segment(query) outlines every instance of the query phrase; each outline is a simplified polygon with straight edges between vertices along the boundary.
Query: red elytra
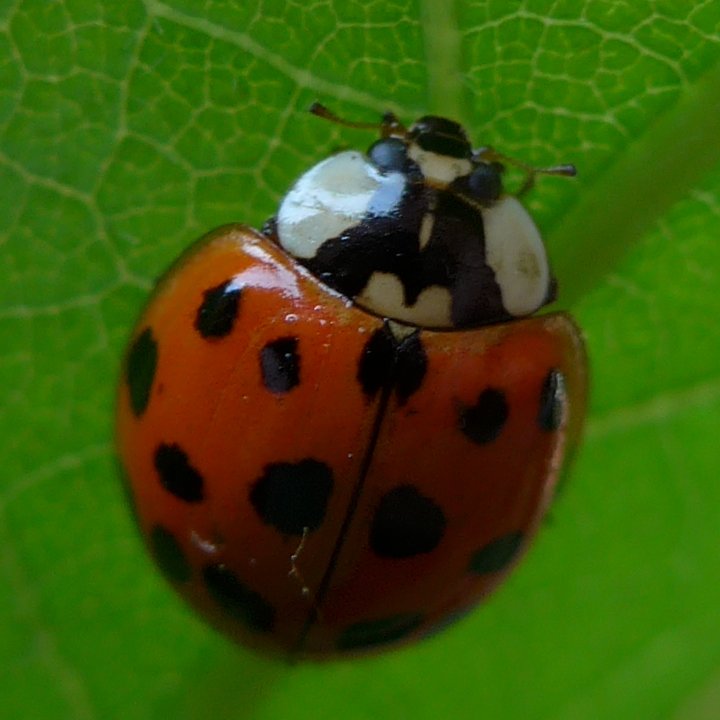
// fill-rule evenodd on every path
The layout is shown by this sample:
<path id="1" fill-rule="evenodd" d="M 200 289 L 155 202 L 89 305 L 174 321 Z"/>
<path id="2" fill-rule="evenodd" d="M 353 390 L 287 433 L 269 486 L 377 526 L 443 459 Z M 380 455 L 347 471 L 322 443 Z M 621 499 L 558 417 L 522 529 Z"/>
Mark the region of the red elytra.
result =
<path id="1" fill-rule="evenodd" d="M 417 330 L 395 336 L 392 324 L 359 308 L 326 287 L 264 236 L 240 224 L 215 230 L 191 248 L 162 280 L 134 331 L 119 392 L 117 423 L 119 454 L 137 519 L 152 555 L 177 591 L 219 630 L 241 643 L 265 651 L 298 657 L 327 657 L 378 649 L 423 637 L 474 605 L 496 587 L 529 544 L 553 496 L 563 461 L 579 439 L 586 403 L 586 360 L 580 332 L 567 314 L 552 314 L 461 331 Z"/>

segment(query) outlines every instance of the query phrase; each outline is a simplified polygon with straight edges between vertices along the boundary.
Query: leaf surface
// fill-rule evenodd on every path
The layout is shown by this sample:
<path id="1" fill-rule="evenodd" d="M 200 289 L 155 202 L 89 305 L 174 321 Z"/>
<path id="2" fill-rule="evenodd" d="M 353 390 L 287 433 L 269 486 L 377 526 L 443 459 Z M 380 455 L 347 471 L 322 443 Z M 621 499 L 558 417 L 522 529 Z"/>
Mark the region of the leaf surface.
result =
<path id="1" fill-rule="evenodd" d="M 720 6 L 713 2 L 528 0 L 524 2 L 403 0 L 290 3 L 273 0 L 126 0 L 1 0 L 0 19 L 0 388 L 0 702 L 7 717 L 48 719 L 253 718 L 515 718 L 560 719 L 715 718 L 720 711 L 720 561 L 720 457 L 715 436 L 720 422 L 720 242 Z M 196 235 L 228 221 L 261 225 L 298 173 L 336 148 L 368 146 L 368 133 L 333 126 L 303 112 L 317 98 L 343 116 L 370 121 L 389 108 L 408 121 L 428 111 L 463 120 L 476 142 L 537 165 L 574 161 L 581 172 L 577 181 L 542 179 L 527 201 L 546 235 L 567 306 L 588 335 L 594 385 L 586 439 L 565 491 L 527 561 L 489 603 L 446 633 L 401 652 L 356 662 L 287 668 L 257 658 L 215 636 L 171 594 L 143 554 L 117 482 L 112 437 L 114 392 L 120 357 L 132 324 L 154 279 Z"/>

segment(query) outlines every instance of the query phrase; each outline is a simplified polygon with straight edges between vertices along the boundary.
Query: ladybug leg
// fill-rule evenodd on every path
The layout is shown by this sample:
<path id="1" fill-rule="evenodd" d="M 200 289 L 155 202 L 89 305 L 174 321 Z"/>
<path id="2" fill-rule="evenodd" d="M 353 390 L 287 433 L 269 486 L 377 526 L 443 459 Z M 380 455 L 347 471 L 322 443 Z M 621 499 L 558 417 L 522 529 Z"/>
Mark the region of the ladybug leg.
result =
<path id="1" fill-rule="evenodd" d="M 530 166 L 521 161 L 498 152 L 490 146 L 477 149 L 473 153 L 473 160 L 481 162 L 506 164 L 521 169 L 525 174 L 525 178 L 521 186 L 515 193 L 515 197 L 521 197 L 533 188 L 537 175 L 552 175 L 570 177 L 576 176 L 576 169 L 574 165 L 570 164 L 563 164 L 555 166 L 539 168 Z"/>

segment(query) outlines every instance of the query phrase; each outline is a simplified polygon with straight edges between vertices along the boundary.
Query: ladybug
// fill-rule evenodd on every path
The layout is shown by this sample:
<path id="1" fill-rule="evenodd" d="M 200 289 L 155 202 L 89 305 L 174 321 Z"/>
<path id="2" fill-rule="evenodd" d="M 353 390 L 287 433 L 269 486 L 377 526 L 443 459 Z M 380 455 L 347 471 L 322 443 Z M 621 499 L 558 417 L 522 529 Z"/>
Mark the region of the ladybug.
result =
<path id="1" fill-rule="evenodd" d="M 240 223 L 215 229 L 187 250 L 159 282 L 131 337 L 119 385 L 117 441 L 126 488 L 150 553 L 172 586 L 217 629 L 244 645 L 292 658 L 325 658 L 382 649 L 436 633 L 494 590 L 527 548 L 553 496 L 564 460 L 579 440 L 586 402 L 586 357 L 581 332 L 567 313 L 531 315 L 555 298 L 556 288 L 539 231 L 517 197 L 532 186 L 537 174 L 573 175 L 572 165 L 532 170 L 488 148 L 473 149 L 458 122 L 427 115 L 407 128 L 391 113 L 378 124 L 349 123 L 316 103 L 313 113 L 347 126 L 376 128 L 380 136 L 365 154 L 350 149 L 323 160 L 299 177 L 261 233 Z M 527 173 L 521 194 L 503 190 L 503 169 L 510 162 Z"/>

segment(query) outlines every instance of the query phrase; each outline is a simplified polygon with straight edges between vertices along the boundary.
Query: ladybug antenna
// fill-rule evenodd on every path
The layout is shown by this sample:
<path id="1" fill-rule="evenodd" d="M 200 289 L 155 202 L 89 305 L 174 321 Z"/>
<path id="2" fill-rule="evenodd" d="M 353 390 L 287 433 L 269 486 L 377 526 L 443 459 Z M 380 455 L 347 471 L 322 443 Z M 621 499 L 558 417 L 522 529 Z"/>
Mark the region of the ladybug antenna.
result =
<path id="1" fill-rule="evenodd" d="M 323 105 L 316 101 L 311 104 L 309 112 L 317 116 L 339 125 L 359 129 L 373 129 L 379 131 L 382 137 L 397 136 L 403 137 L 407 135 L 407 130 L 404 126 L 393 113 L 389 111 L 384 114 L 380 123 L 363 122 L 347 120 L 338 116 Z"/>
<path id="2" fill-rule="evenodd" d="M 493 147 L 484 147 L 473 152 L 473 160 L 483 162 L 506 164 L 516 167 L 525 172 L 525 179 L 519 190 L 515 194 L 521 196 L 528 192 L 534 186 L 537 175 L 549 175 L 569 177 L 575 177 L 577 173 L 576 167 L 572 164 L 563 164 L 555 166 L 540 168 L 530 166 L 516 159 L 509 157 L 498 152 Z"/>

